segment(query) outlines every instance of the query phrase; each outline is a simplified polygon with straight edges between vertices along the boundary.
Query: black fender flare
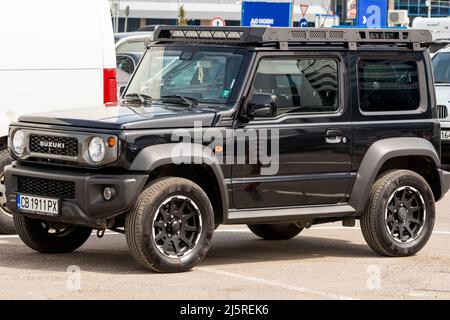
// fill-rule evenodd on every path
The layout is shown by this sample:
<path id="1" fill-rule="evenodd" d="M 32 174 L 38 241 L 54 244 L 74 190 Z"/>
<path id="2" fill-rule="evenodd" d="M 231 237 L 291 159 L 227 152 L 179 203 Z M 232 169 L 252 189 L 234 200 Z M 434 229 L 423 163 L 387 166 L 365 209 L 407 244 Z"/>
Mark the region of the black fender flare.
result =
<path id="1" fill-rule="evenodd" d="M 130 170 L 135 171 L 144 171 L 149 173 L 161 166 L 169 164 L 192 164 L 197 165 L 199 164 L 206 165 L 213 170 L 214 176 L 219 187 L 223 211 L 222 213 L 223 217 L 227 216 L 229 203 L 227 187 L 221 166 L 219 161 L 212 152 L 212 150 L 200 144 L 190 143 L 166 143 L 147 147 L 141 150 L 131 164 Z"/>
<path id="2" fill-rule="evenodd" d="M 391 138 L 379 140 L 371 145 L 365 154 L 361 163 L 354 183 L 349 201 L 349 204 L 359 213 L 364 210 L 370 191 L 379 171 L 385 162 L 392 158 L 404 156 L 423 156 L 431 159 L 438 169 L 440 166 L 440 159 L 437 152 L 431 142 L 423 138 L 405 137 L 400 138 Z"/>

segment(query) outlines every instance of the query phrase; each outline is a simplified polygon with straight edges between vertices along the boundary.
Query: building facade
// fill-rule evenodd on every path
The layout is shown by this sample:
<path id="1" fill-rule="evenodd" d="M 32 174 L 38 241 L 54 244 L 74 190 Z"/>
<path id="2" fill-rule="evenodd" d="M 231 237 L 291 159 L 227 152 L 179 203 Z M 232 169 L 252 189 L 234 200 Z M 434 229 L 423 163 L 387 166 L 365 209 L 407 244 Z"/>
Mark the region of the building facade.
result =
<path id="1" fill-rule="evenodd" d="M 208 25 L 213 17 L 220 17 L 224 19 L 227 25 L 232 26 L 240 25 L 242 2 L 239 0 L 110 0 L 111 8 L 115 8 L 119 7 L 119 31 L 122 32 L 125 28 L 125 12 L 127 7 L 129 7 L 129 15 L 127 21 L 127 31 L 134 31 L 145 25 L 153 25 L 162 24 L 175 25 L 177 22 L 179 9 L 181 5 L 184 7 L 188 24 L 195 25 Z M 334 13 L 333 0 L 293 0 L 293 19 L 295 26 L 302 17 L 302 13 L 299 4 L 308 5 L 309 7 L 305 17 L 310 23 L 314 23 L 316 14 L 325 14 Z M 269 0 L 272 1 L 287 1 L 285 0 Z"/>
<path id="2" fill-rule="evenodd" d="M 395 0 L 395 8 L 398 9 L 408 10 L 409 16 L 412 18 L 421 16 L 422 17 L 428 17 L 429 5 L 427 0 Z M 450 0 L 431 0 L 431 17 L 445 17 L 450 16 Z"/>

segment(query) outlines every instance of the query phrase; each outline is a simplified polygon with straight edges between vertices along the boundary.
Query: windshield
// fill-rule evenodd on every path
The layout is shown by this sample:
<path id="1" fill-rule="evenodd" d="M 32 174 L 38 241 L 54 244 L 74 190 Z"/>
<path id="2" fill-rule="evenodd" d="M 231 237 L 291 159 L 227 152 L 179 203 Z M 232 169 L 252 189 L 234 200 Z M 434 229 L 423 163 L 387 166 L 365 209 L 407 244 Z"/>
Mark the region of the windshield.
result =
<path id="1" fill-rule="evenodd" d="M 432 64 L 435 81 L 435 83 L 450 83 L 450 53 L 439 53 L 434 56 L 432 60 Z"/>
<path id="2" fill-rule="evenodd" d="M 166 97 L 181 96 L 193 99 L 201 103 L 226 103 L 230 98 L 244 59 L 244 51 L 240 49 L 185 47 L 164 47 L 156 46 L 150 48 L 146 53 L 139 67 L 129 85 L 126 95 L 137 93 L 151 96 L 152 100 L 158 100 Z"/>

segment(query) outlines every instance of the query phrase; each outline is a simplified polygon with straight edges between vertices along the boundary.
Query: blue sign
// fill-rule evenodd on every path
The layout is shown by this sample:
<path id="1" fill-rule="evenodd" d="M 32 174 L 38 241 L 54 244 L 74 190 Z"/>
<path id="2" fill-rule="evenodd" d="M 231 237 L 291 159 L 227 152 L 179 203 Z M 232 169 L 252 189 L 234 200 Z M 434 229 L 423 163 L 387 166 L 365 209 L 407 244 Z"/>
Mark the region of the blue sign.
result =
<path id="1" fill-rule="evenodd" d="M 292 2 L 268 2 L 242 1 L 242 11 L 241 26 L 263 26 L 286 27 L 292 27 Z"/>
<path id="2" fill-rule="evenodd" d="M 303 28 L 308 27 L 308 23 L 307 19 L 303 18 L 299 21 L 299 26 Z"/>
<path id="3" fill-rule="evenodd" d="M 357 25 L 370 28 L 379 28 L 387 26 L 388 0 L 359 0 L 358 4 Z"/>

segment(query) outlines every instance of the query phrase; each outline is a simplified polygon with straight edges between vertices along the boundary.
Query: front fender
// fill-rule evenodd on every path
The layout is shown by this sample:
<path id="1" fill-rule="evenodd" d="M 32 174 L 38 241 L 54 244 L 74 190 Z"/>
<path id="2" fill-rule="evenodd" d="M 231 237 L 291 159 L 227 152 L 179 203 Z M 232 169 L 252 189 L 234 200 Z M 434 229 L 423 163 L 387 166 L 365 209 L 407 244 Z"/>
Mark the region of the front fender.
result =
<path id="1" fill-rule="evenodd" d="M 210 149 L 200 144 L 190 143 L 169 143 L 167 144 L 161 144 L 147 147 L 140 151 L 134 160 L 131 165 L 130 170 L 135 171 L 142 171 L 149 172 L 153 171 L 159 167 L 164 165 L 173 164 L 177 165 L 179 164 L 196 165 L 201 164 L 209 166 L 212 170 L 221 194 L 223 213 L 224 218 L 228 210 L 228 194 L 224 176 L 219 161 L 215 156 Z"/>

